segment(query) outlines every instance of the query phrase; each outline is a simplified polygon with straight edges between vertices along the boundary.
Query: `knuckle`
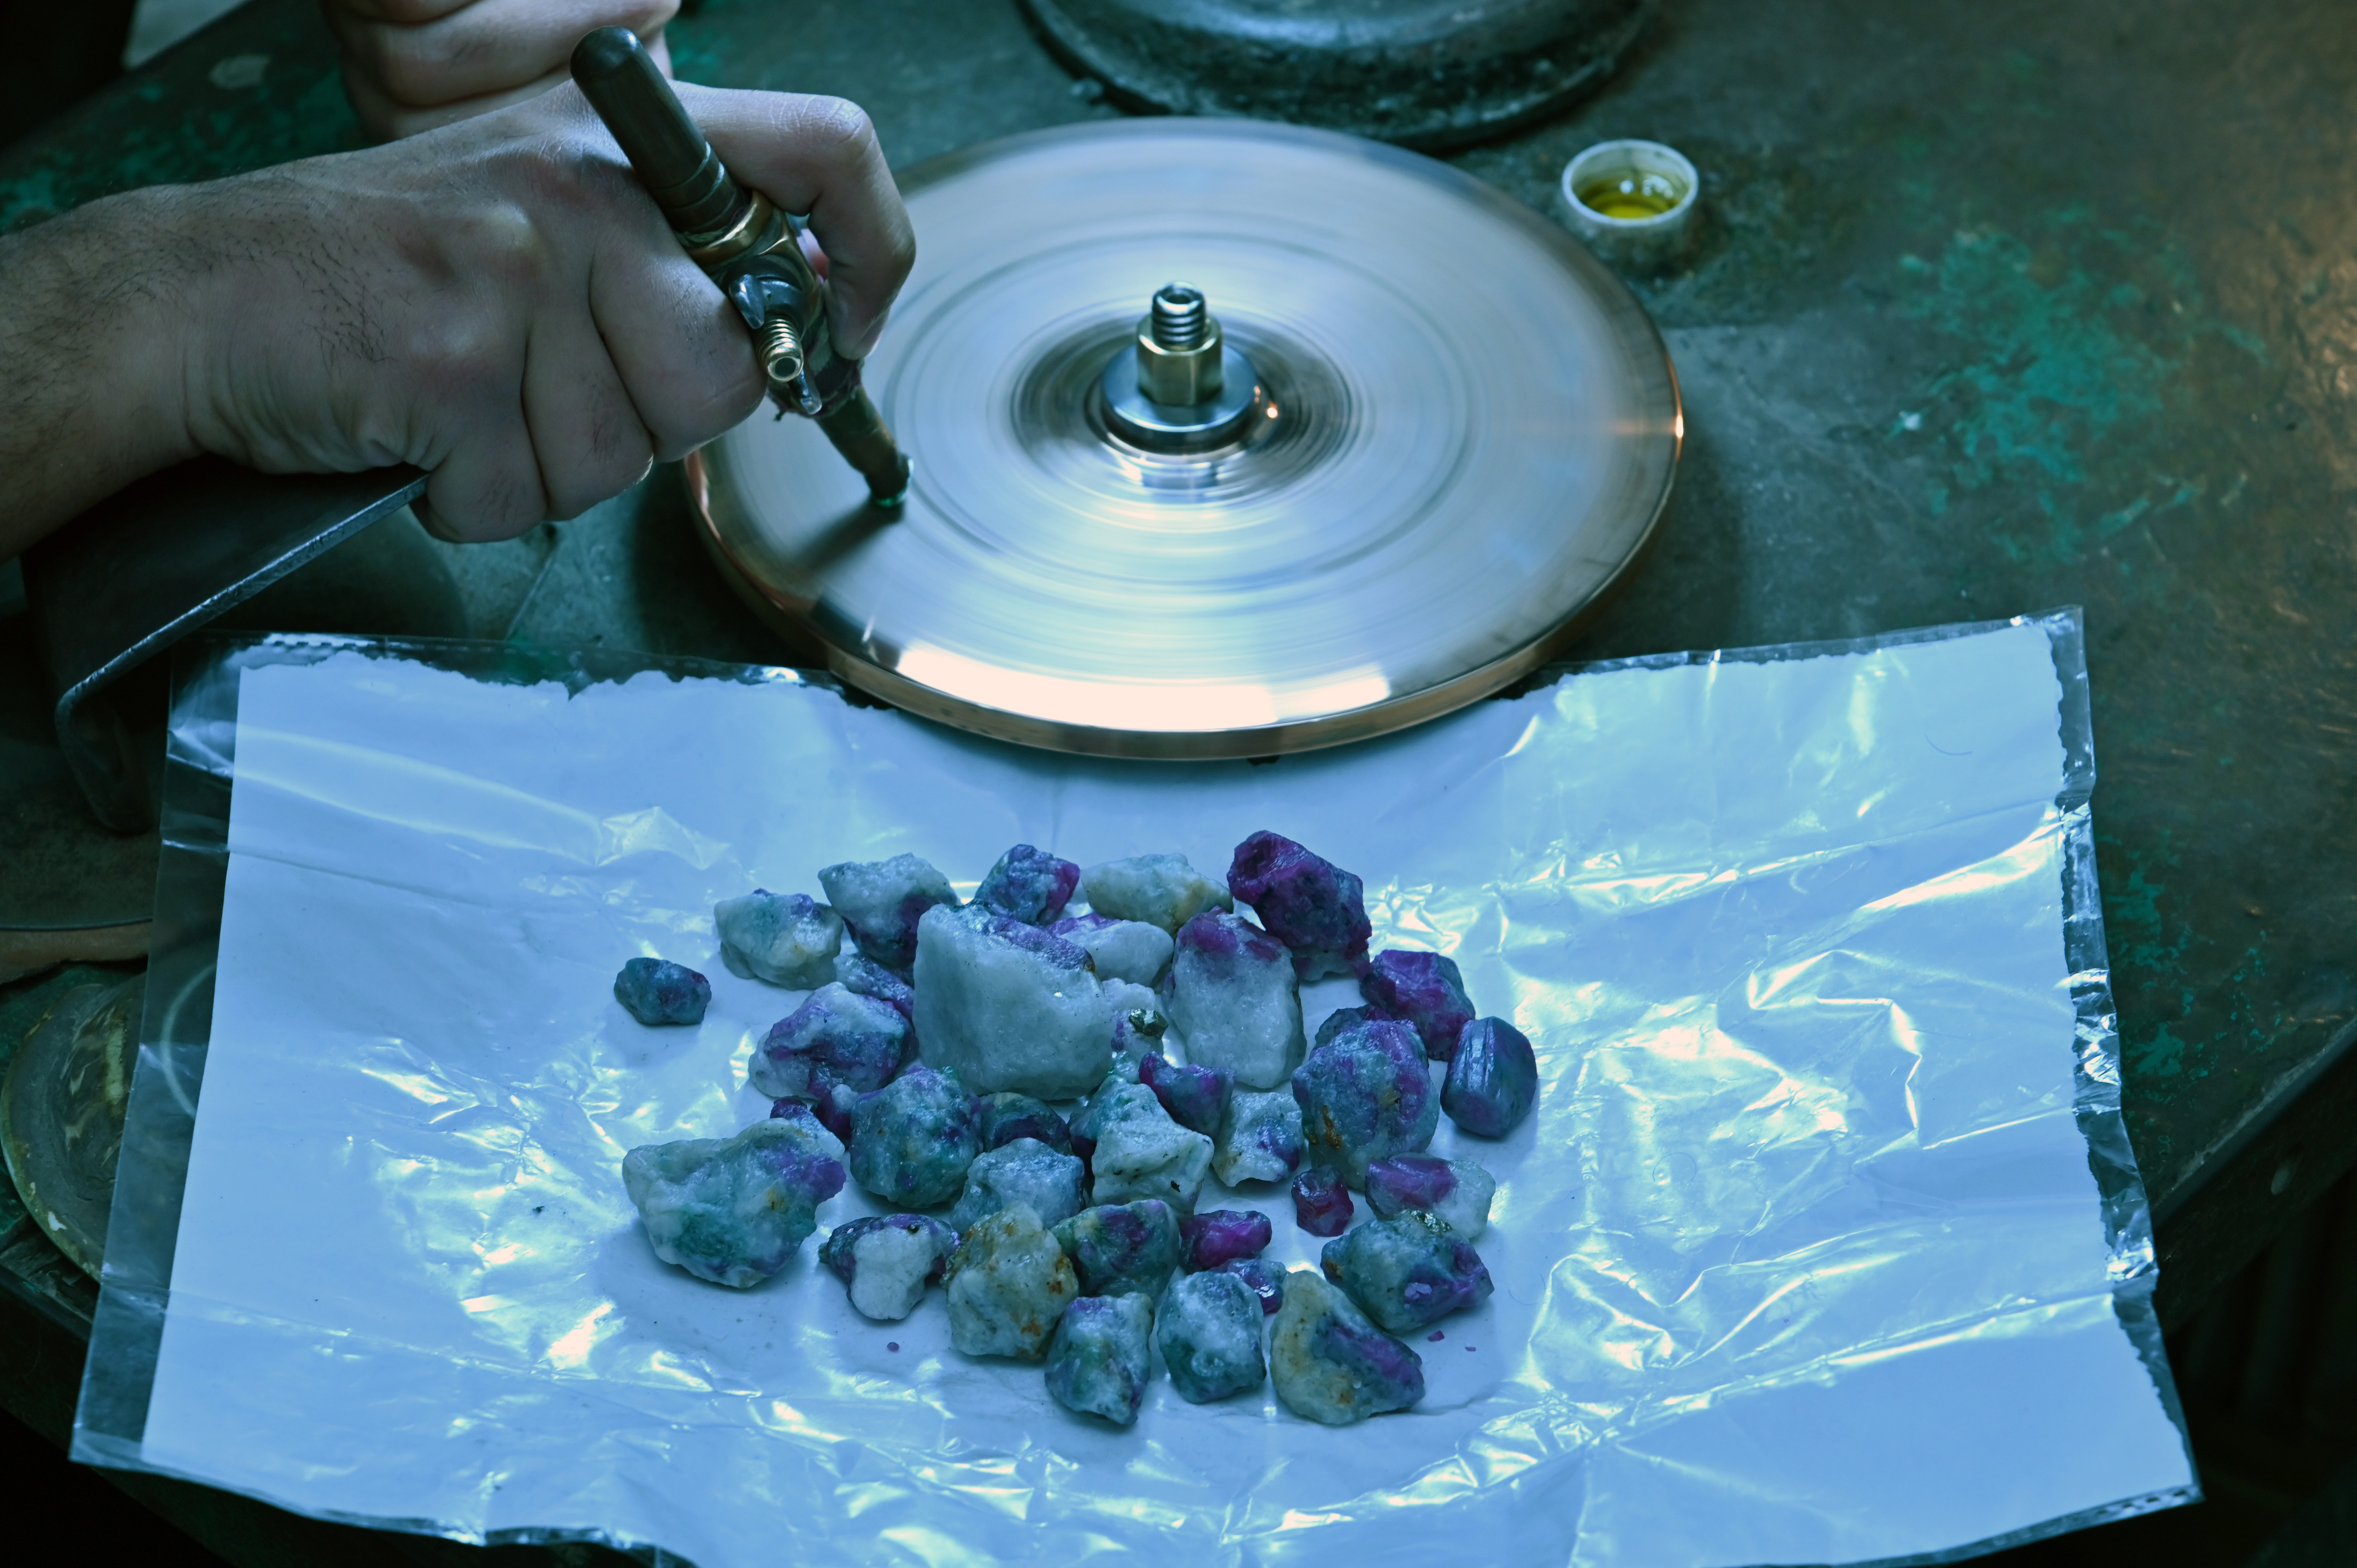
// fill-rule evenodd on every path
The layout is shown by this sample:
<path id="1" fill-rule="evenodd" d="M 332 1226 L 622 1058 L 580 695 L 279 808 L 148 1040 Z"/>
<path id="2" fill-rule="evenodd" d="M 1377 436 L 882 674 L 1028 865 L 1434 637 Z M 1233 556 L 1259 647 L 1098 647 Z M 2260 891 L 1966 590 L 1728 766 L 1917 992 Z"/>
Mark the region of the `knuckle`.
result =
<path id="1" fill-rule="evenodd" d="M 871 120 L 864 109 L 849 100 L 819 95 L 802 100 L 797 134 L 817 153 L 832 163 L 849 164 L 861 161 L 877 150 L 877 140 Z"/>

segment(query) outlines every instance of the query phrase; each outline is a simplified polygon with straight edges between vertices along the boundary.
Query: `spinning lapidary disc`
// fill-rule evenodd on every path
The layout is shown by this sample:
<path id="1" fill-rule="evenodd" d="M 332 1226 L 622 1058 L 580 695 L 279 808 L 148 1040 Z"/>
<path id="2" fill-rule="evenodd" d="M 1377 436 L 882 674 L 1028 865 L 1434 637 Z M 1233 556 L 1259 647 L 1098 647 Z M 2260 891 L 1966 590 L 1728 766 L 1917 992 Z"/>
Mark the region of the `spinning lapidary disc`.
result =
<path id="1" fill-rule="evenodd" d="M 912 712 L 1000 738 L 1067 751 L 1147 757 L 1250 757 L 1335 744 L 1413 725 L 1496 691 L 1531 670 L 1638 554 L 1667 500 L 1683 431 L 1676 383 L 1658 333 L 1629 292 L 1564 232 L 1481 183 L 1419 156 L 1336 134 L 1251 123 L 1157 118 L 1027 134 L 932 160 L 902 177 L 920 255 L 866 380 L 916 469 L 905 506 L 881 511 L 809 421 L 753 419 L 700 454 L 688 474 L 714 553 L 757 608 L 817 639 L 840 677 Z M 1217 390 L 1201 391 L 1202 337 L 1216 323 Z"/>

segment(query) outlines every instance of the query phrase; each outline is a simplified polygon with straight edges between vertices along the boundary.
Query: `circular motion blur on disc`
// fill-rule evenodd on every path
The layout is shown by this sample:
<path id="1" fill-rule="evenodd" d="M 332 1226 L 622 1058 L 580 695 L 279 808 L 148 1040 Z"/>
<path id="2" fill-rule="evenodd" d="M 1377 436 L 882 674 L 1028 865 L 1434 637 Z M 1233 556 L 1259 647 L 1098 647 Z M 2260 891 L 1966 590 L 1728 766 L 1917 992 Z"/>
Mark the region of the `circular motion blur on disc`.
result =
<path id="1" fill-rule="evenodd" d="M 916 470 L 905 507 L 881 511 L 811 421 L 754 418 L 704 451 L 688 473 L 715 553 L 759 608 L 817 635 L 838 675 L 908 710 L 1004 739 L 1073 752 L 1149 757 L 1236 757 L 1306 749 L 1395 730 L 1489 694 L 1543 661 L 1553 640 L 1633 561 L 1668 497 L 1683 426 L 1674 376 L 1657 332 L 1625 288 L 1564 233 L 1487 187 L 1426 158 L 1335 134 L 1246 122 L 1149 119 L 1026 134 L 932 160 L 902 178 L 920 256 L 866 379 Z M 1252 383 L 1253 413 L 1211 451 L 1149 452 L 1110 432 L 1104 412 L 1106 365 L 1134 343 L 1150 296 L 1175 280 L 1199 288 Z"/>

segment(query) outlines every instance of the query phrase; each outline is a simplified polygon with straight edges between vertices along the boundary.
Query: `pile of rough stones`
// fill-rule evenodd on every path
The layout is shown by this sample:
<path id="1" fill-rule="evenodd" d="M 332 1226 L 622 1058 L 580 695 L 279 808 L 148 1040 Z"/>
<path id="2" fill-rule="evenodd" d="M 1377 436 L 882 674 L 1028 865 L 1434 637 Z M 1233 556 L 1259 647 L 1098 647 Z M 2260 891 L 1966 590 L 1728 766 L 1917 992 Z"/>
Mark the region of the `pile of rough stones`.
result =
<path id="1" fill-rule="evenodd" d="M 1413 1406 L 1424 1392 L 1422 1360 L 1403 1338 L 1489 1296 L 1492 1283 L 1477 1251 L 1496 1184 L 1480 1165 L 1426 1155 L 1442 1112 L 1475 1136 L 1502 1138 L 1530 1112 L 1537 1090 L 1534 1047 L 1509 1022 L 1475 1015 L 1454 962 L 1439 953 L 1394 949 L 1372 955 L 1361 880 L 1292 841 L 1263 831 L 1239 844 L 1223 886 L 1173 854 L 1081 867 L 1026 844 L 1010 849 L 963 905 L 942 873 L 916 855 L 830 866 L 818 875 L 828 902 L 759 890 L 715 908 L 723 960 L 736 974 L 811 993 L 751 1053 L 748 1078 L 774 1112 L 732 1138 L 641 1146 L 627 1155 L 622 1175 L 658 1256 L 702 1278 L 736 1288 L 759 1283 L 791 1262 L 846 1177 L 899 1211 L 834 1226 L 819 1252 L 865 1316 L 897 1322 L 943 1283 L 953 1346 L 966 1354 L 1045 1360 L 1048 1391 L 1065 1408 L 1125 1425 L 1136 1419 L 1158 1355 L 1180 1397 L 1199 1404 L 1257 1390 L 1272 1375 L 1279 1400 L 1301 1417 L 1337 1425 Z M 1327 1242 L 1320 1272 L 1285 1270 L 1261 1255 L 1273 1236 L 1265 1212 L 1197 1207 L 1211 1176 L 1231 1187 L 1289 1180 L 1297 1224 Z M 706 978 L 675 962 L 639 957 L 616 978 L 616 997 L 642 1025 L 697 1024 L 711 996 Z M 1331 975 L 1355 976 L 1365 1004 L 1336 1012 L 1307 1040 L 1298 987 Z M 1355 1190 L 1373 1215 L 1352 1228 Z"/>

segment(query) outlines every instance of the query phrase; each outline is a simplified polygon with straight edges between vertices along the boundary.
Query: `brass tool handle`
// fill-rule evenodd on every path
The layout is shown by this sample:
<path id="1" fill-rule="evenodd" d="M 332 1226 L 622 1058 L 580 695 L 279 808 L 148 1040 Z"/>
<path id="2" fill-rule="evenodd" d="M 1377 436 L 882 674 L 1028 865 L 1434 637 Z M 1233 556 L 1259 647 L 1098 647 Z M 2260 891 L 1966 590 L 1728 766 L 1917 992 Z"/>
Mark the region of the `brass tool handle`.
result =
<path id="1" fill-rule="evenodd" d="M 771 397 L 780 410 L 814 418 L 848 463 L 866 479 L 875 504 L 897 507 L 906 497 L 910 469 L 860 381 L 860 362 L 834 353 L 823 285 L 802 252 L 794 220 L 759 192 L 747 192 L 735 181 L 633 32 L 610 26 L 587 34 L 571 57 L 574 80 L 613 135 L 692 258 L 711 275 L 748 323 Z"/>

